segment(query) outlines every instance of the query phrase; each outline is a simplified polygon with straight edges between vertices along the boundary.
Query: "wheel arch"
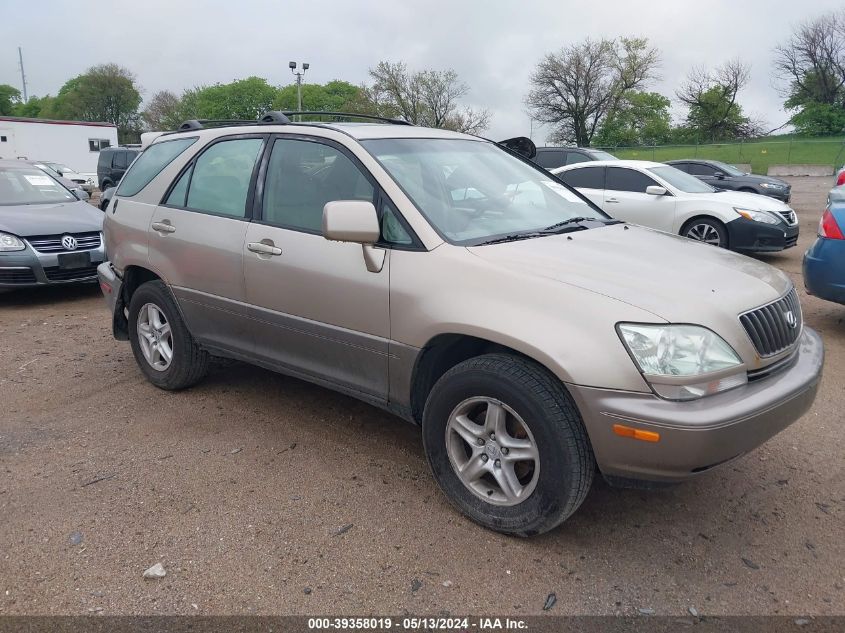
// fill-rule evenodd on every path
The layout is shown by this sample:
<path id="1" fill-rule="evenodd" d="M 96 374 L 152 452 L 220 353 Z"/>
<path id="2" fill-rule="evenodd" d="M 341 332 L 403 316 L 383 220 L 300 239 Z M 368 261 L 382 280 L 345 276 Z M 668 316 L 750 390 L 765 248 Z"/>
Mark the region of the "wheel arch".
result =
<path id="1" fill-rule="evenodd" d="M 433 386 L 451 368 L 468 359 L 491 353 L 502 353 L 521 357 L 537 364 L 559 380 L 559 376 L 549 368 L 548 363 L 541 361 L 542 353 L 537 350 L 521 350 L 507 344 L 488 338 L 456 332 L 439 334 L 433 337 L 422 347 L 415 360 L 410 382 L 410 405 L 411 417 L 416 424 L 422 424 L 424 407 Z"/>
<path id="2" fill-rule="evenodd" d="M 162 277 L 148 268 L 138 265 L 131 265 L 124 268 L 120 294 L 117 298 L 113 318 L 113 332 L 116 339 L 121 340 L 128 340 L 128 321 L 124 311 L 128 307 L 132 297 L 137 288 L 148 281 L 159 280 L 163 281 Z"/>
<path id="3" fill-rule="evenodd" d="M 696 212 L 688 219 L 683 222 L 679 231 L 679 235 L 683 236 L 687 228 L 696 221 L 701 220 L 709 220 L 717 223 L 724 229 L 726 238 L 726 248 L 730 248 L 730 232 L 725 221 L 710 212 Z"/>

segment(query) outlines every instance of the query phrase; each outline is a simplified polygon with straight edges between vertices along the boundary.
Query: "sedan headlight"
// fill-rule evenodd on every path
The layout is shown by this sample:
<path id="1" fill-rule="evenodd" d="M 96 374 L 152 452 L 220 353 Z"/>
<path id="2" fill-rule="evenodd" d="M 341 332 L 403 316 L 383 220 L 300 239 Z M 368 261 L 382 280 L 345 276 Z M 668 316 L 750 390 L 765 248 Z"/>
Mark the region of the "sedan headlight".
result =
<path id="1" fill-rule="evenodd" d="M 20 251 L 25 249 L 25 245 L 21 239 L 13 235 L 5 233 L 0 233 L 0 252 L 5 252 Z"/>
<path id="2" fill-rule="evenodd" d="M 767 189 L 782 190 L 786 188 L 785 185 L 780 184 L 776 183 L 761 183 L 760 187 Z"/>
<path id="3" fill-rule="evenodd" d="M 747 378 L 743 363 L 731 346 L 719 336 L 707 328 L 691 325 L 668 325 L 624 324 L 617 325 L 620 335 L 635 362 L 652 388 L 659 396 L 674 400 L 691 400 L 746 384 Z"/>
<path id="4" fill-rule="evenodd" d="M 740 208 L 734 208 L 735 211 L 741 216 L 747 219 L 758 222 L 775 225 L 779 223 L 780 219 L 767 212 Z"/>

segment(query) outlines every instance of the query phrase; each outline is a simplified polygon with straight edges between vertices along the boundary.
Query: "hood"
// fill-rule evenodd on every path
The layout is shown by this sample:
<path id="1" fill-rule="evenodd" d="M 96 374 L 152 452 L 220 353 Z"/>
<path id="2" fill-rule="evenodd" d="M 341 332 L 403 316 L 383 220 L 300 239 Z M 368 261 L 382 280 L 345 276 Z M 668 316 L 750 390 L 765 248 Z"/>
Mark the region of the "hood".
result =
<path id="1" fill-rule="evenodd" d="M 735 320 L 738 314 L 777 299 L 786 293 L 791 286 L 789 278 L 776 268 L 745 256 L 688 239 L 639 226 L 618 224 L 574 233 L 468 248 L 471 253 L 496 265 L 552 279 L 613 298 L 647 311 L 668 322 L 707 324 L 715 320 L 706 318 L 715 312 Z"/>
<path id="2" fill-rule="evenodd" d="M 11 233 L 20 237 L 96 231 L 101 231 L 104 213 L 87 202 L 75 201 L 60 203 L 29 205 L 0 206 L 0 231 Z"/>
<path id="3" fill-rule="evenodd" d="M 790 184 L 778 178 L 767 176 L 748 173 L 741 176 L 734 177 L 750 183 L 755 183 L 759 184 L 764 183 L 772 183 L 781 185 L 788 188 Z"/>
<path id="4" fill-rule="evenodd" d="M 719 192 L 698 194 L 683 194 L 686 200 L 695 198 L 711 202 L 719 202 L 731 204 L 732 206 L 745 208 L 751 210 L 772 211 L 780 213 L 792 210 L 788 205 L 771 197 L 753 193 L 724 190 Z"/>

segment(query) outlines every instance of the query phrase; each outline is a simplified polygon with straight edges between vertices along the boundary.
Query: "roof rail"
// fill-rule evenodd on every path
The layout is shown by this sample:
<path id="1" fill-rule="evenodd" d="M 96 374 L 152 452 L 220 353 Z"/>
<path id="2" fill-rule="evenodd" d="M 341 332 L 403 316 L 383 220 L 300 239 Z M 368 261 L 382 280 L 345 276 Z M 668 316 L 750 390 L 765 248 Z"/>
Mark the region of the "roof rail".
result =
<path id="1" fill-rule="evenodd" d="M 181 132 L 197 130 L 213 127 L 222 127 L 236 125 L 283 125 L 292 123 L 291 116 L 323 116 L 335 118 L 353 118 L 378 121 L 396 125 L 414 125 L 404 119 L 384 117 L 374 115 L 328 111 L 268 111 L 257 120 L 251 119 L 193 119 L 187 120 L 180 125 L 176 131 Z"/>
<path id="2" fill-rule="evenodd" d="M 406 125 L 411 126 L 414 124 L 400 118 L 393 118 L 374 115 L 354 113 L 329 111 L 286 111 L 282 113 L 289 117 L 302 115 L 313 116 L 322 116 L 335 117 L 354 118 L 378 121 L 396 125 Z"/>

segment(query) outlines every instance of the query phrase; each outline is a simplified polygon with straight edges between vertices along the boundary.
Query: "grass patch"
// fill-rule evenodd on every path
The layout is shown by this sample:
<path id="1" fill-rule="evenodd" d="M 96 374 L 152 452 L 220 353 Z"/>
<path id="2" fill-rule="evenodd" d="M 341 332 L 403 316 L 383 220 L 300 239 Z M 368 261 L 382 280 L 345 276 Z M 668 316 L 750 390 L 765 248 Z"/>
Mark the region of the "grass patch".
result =
<path id="1" fill-rule="evenodd" d="M 790 138 L 781 136 L 774 139 L 760 139 L 739 143 L 712 144 L 706 145 L 687 145 L 629 148 L 608 148 L 609 151 L 621 159 L 652 160 L 660 162 L 676 159 L 698 158 L 723 161 L 730 164 L 751 163 L 753 173 L 766 174 L 770 165 L 781 164 L 807 164 L 828 165 L 838 168 L 845 162 L 845 137 L 836 137 L 820 139 Z"/>

